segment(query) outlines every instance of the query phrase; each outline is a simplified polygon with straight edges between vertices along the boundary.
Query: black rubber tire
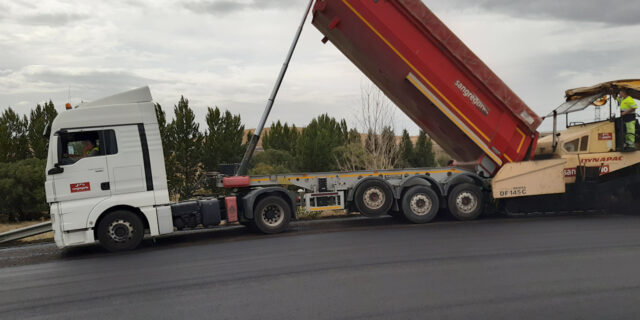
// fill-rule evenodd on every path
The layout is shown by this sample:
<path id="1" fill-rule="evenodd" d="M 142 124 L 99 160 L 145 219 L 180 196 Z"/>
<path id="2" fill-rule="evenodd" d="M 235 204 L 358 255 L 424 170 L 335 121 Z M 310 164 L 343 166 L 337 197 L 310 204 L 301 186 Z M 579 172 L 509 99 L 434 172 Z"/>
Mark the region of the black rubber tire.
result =
<path id="1" fill-rule="evenodd" d="M 456 220 L 463 221 L 475 220 L 482 213 L 484 206 L 484 200 L 481 188 L 471 183 L 463 183 L 454 187 L 448 196 L 448 206 L 449 212 Z"/>
<path id="2" fill-rule="evenodd" d="M 98 227 L 97 237 L 101 246 L 111 252 L 115 252 L 132 250 L 138 247 L 144 236 L 144 225 L 140 218 L 135 214 L 129 211 L 115 211 L 110 213 L 102 219 Z"/>
<path id="3" fill-rule="evenodd" d="M 362 215 L 370 217 L 376 217 L 388 213 L 393 205 L 393 194 L 391 189 L 386 182 L 378 180 L 367 180 L 362 183 L 355 192 L 354 199 L 358 210 Z M 383 203 L 377 207 L 371 207 L 366 205 L 365 197 L 372 189 L 374 193 L 368 195 L 377 197 L 384 196 Z"/>
<path id="4" fill-rule="evenodd" d="M 402 199 L 402 213 L 406 219 L 413 223 L 422 224 L 430 222 L 437 216 L 440 206 L 440 201 L 438 196 L 434 190 L 426 186 L 414 186 L 405 192 Z M 412 210 L 415 209 L 426 209 L 426 212 L 419 212 Z M 416 201 L 413 206 L 412 205 L 412 201 Z M 430 204 L 430 207 L 425 207 Z"/>
<path id="5" fill-rule="evenodd" d="M 256 228 L 261 232 L 267 234 L 274 234 L 283 232 L 288 225 L 291 219 L 291 209 L 288 203 L 281 197 L 276 195 L 273 195 L 260 199 L 254 208 L 254 220 L 253 222 Z M 281 219 L 279 216 L 273 217 L 268 217 L 272 214 L 282 214 Z"/>

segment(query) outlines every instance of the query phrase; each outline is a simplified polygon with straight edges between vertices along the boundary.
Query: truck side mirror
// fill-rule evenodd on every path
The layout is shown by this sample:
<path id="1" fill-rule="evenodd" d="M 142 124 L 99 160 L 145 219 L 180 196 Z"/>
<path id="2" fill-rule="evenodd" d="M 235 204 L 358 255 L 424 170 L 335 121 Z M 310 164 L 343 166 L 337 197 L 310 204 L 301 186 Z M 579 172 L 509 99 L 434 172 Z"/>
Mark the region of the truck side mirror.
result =
<path id="1" fill-rule="evenodd" d="M 51 175 L 60 174 L 64 172 L 64 168 L 60 167 L 60 165 L 55 163 L 54 168 L 53 168 L 48 171 L 48 175 Z"/>

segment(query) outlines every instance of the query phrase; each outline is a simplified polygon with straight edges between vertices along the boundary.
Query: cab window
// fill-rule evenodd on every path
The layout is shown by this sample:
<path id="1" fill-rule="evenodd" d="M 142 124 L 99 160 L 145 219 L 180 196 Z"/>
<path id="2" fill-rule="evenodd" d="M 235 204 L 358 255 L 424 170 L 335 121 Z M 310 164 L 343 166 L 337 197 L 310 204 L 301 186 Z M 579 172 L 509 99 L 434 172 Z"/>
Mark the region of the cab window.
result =
<path id="1" fill-rule="evenodd" d="M 586 152 L 588 149 L 589 140 L 589 136 L 584 136 L 581 138 L 580 147 L 580 151 L 582 152 Z"/>
<path id="2" fill-rule="evenodd" d="M 563 147 L 565 151 L 570 152 L 577 152 L 579 146 L 580 140 L 579 138 L 565 143 Z"/>
<path id="3" fill-rule="evenodd" d="M 100 130 L 96 131 L 89 131 L 66 133 L 59 134 L 58 155 L 59 165 L 71 165 L 83 158 L 104 156 L 118 153 L 114 130 Z"/>

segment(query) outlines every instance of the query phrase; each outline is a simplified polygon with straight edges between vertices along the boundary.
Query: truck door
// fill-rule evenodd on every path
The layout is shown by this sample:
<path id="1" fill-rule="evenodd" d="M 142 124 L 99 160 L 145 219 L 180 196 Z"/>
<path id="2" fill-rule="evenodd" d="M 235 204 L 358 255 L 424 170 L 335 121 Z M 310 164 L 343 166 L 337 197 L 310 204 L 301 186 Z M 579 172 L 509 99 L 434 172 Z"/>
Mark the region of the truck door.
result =
<path id="1" fill-rule="evenodd" d="M 55 195 L 55 201 L 59 203 L 59 217 L 62 221 L 62 231 L 78 230 L 87 228 L 87 216 L 96 205 L 111 196 L 111 186 L 107 161 L 107 155 L 117 153 L 117 146 L 115 142 L 115 134 L 113 130 L 103 129 L 67 131 L 58 133 L 58 150 L 57 163 L 60 169 L 53 176 L 53 187 Z"/>
<path id="2" fill-rule="evenodd" d="M 146 194 L 147 188 L 145 169 L 144 153 L 141 141 L 141 135 L 139 131 L 139 125 L 115 126 L 115 133 L 119 138 L 120 145 L 119 152 L 107 156 L 107 162 L 110 171 L 111 185 L 111 191 L 113 196 L 124 194 L 136 194 L 137 201 L 140 206 L 153 205 L 154 201 L 153 192 Z"/>

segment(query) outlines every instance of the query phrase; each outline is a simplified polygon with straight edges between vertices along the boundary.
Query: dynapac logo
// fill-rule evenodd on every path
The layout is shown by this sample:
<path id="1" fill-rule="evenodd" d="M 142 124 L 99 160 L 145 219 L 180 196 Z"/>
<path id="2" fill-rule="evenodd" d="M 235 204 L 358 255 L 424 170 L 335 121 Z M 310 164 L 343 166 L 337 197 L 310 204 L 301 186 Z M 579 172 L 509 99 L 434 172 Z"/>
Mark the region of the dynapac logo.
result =
<path id="1" fill-rule="evenodd" d="M 489 114 L 490 110 L 481 100 L 479 97 L 472 92 L 463 84 L 458 80 L 453 84 L 462 92 L 462 94 L 472 102 L 473 106 L 474 104 L 478 109 L 478 110 L 486 116 Z"/>
<path id="2" fill-rule="evenodd" d="M 588 163 L 597 163 L 614 162 L 618 162 L 623 160 L 623 156 L 618 156 L 614 157 L 606 157 L 588 158 L 584 158 L 579 161 L 583 164 Z"/>

